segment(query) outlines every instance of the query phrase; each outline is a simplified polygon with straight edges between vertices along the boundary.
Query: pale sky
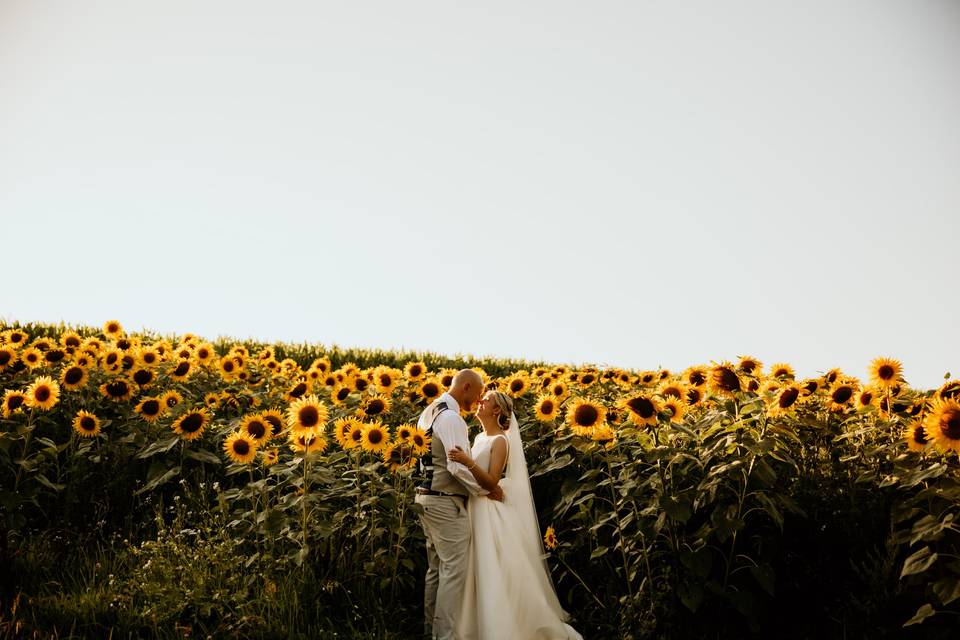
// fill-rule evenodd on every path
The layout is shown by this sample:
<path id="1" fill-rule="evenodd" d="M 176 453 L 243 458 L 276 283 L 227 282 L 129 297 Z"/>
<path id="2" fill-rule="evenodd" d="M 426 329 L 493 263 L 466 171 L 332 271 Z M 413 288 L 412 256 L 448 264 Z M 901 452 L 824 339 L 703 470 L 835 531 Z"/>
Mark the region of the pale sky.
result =
<path id="1" fill-rule="evenodd" d="M 687 2 L 164 2 L 0 0 L 0 217 L 4 266 L 0 319 L 99 325 L 114 317 L 131 329 L 432 351 L 675 370 L 750 353 L 768 364 L 787 360 L 805 377 L 835 366 L 862 377 L 875 356 L 899 357 L 913 386 L 937 387 L 948 370 L 960 376 L 960 7 L 956 1 Z"/>

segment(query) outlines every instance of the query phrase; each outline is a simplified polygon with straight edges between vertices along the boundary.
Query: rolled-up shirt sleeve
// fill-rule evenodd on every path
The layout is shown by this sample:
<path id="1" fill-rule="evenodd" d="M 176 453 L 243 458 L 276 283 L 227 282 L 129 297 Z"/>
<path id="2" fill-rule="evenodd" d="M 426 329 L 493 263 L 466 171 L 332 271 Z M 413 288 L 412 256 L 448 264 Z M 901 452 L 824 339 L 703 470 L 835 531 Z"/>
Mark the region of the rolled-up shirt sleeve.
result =
<path id="1" fill-rule="evenodd" d="M 459 446 L 463 451 L 470 452 L 471 448 L 467 435 L 467 429 L 466 424 L 461 417 L 452 411 L 446 411 L 438 417 L 433 426 L 433 437 L 439 437 L 447 452 L 451 451 L 455 446 Z M 485 495 L 490 492 L 480 486 L 469 469 L 465 466 L 455 461 L 447 459 L 447 470 L 452 475 L 473 495 Z"/>

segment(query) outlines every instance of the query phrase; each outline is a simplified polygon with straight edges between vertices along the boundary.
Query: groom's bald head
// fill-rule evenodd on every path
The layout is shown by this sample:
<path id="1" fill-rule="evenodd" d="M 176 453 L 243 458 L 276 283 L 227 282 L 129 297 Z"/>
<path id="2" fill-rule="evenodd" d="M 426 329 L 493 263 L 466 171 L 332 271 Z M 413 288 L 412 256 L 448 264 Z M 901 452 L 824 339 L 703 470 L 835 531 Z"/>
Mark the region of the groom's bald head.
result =
<path id="1" fill-rule="evenodd" d="M 479 373 L 471 369 L 462 369 L 455 374 L 449 393 L 455 398 L 460 405 L 462 410 L 470 411 L 483 393 L 483 380 Z"/>

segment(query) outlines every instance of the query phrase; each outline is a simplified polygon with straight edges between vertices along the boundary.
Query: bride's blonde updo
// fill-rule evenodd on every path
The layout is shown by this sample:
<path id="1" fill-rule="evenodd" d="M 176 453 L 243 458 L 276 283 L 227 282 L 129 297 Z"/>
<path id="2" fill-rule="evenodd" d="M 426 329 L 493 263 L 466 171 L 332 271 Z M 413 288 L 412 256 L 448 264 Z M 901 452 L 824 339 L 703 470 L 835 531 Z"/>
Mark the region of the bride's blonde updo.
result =
<path id="1" fill-rule="evenodd" d="M 497 420 L 500 427 L 504 430 L 508 430 L 510 425 L 510 417 L 513 411 L 513 401 L 511 397 L 500 391 L 492 391 L 492 398 L 500 411 Z"/>

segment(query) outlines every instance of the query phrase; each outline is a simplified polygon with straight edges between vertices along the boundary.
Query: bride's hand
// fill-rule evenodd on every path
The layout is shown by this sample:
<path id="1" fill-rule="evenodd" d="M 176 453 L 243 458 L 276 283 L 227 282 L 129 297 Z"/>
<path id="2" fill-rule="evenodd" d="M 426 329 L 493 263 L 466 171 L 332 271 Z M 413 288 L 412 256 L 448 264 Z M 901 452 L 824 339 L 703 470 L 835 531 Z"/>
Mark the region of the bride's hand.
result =
<path id="1" fill-rule="evenodd" d="M 465 452 L 456 445 L 452 450 L 448 452 L 448 459 L 462 464 L 467 467 L 471 466 L 472 460 L 469 454 Z"/>

